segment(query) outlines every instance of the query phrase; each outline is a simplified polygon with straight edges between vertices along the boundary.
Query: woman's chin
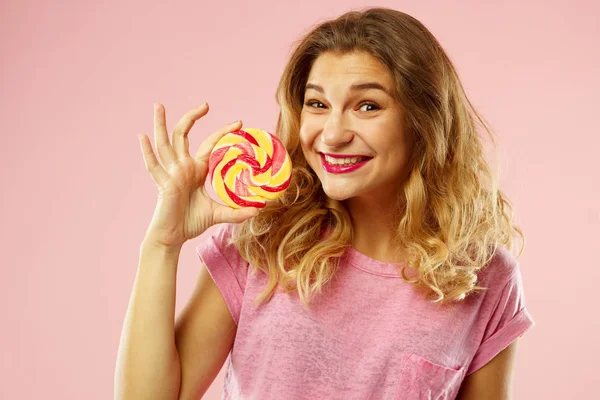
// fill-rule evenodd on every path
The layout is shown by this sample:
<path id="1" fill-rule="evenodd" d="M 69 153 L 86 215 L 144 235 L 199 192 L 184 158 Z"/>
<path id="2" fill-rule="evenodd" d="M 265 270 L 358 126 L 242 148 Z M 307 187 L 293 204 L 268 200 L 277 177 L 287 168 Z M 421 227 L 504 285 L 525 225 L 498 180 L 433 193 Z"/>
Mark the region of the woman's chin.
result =
<path id="1" fill-rule="evenodd" d="M 348 188 L 333 188 L 323 187 L 325 194 L 330 198 L 337 201 L 343 201 L 355 196 L 356 194 L 352 191 L 348 190 Z"/>

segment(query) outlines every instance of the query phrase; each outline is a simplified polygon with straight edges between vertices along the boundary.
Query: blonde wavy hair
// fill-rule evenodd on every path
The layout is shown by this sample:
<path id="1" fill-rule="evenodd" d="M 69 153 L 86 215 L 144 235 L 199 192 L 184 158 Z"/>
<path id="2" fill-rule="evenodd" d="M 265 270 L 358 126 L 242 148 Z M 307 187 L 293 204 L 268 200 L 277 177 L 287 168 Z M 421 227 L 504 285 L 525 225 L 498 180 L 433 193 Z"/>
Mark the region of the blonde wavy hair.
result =
<path id="1" fill-rule="evenodd" d="M 317 57 L 326 52 L 341 54 L 364 52 L 374 56 L 388 68 L 395 82 L 396 98 L 404 108 L 407 127 L 415 142 L 407 181 L 398 183 L 401 189 L 397 204 L 399 220 L 395 241 L 406 256 L 405 263 L 399 272 L 403 279 L 419 288 L 427 299 L 442 303 L 462 300 L 472 291 L 486 289 L 477 285 L 479 271 L 491 261 L 500 244 L 512 251 L 514 233 L 523 239 L 519 257 L 525 245 L 523 232 L 512 223 L 513 213 L 511 205 L 498 186 L 497 179 L 485 159 L 477 122 L 488 133 L 496 150 L 494 138 L 488 125 L 468 100 L 453 64 L 431 32 L 415 18 L 399 11 L 383 8 L 372 8 L 361 11 L 351 11 L 336 19 L 319 24 L 301 39 L 294 50 L 278 85 L 276 96 L 280 109 L 276 131 L 289 153 L 293 163 L 293 176 L 290 186 L 282 197 L 270 203 L 255 217 L 235 227 L 232 242 L 254 271 L 260 270 L 268 276 L 268 285 L 254 302 L 264 304 L 280 287 L 287 293 L 296 290 L 303 306 L 307 307 L 313 298 L 332 278 L 353 237 L 351 216 L 343 204 L 326 196 L 316 175 L 308 165 L 299 143 L 300 120 L 305 88 L 311 67 Z"/>

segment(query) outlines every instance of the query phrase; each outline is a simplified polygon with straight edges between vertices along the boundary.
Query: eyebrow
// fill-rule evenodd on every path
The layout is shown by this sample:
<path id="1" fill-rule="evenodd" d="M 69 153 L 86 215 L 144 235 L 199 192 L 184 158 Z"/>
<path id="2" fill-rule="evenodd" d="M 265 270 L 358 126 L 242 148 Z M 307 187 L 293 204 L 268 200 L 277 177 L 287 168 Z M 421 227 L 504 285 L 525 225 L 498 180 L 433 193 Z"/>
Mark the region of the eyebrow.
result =
<path id="1" fill-rule="evenodd" d="M 374 89 L 382 91 L 388 95 L 388 96 L 393 97 L 388 89 L 387 89 L 382 85 L 376 82 L 367 82 L 361 83 L 351 85 L 350 88 L 351 91 L 362 91 L 370 89 Z M 324 94 L 324 90 L 321 86 L 314 84 L 308 83 L 305 88 L 305 90 L 312 89 L 316 90 L 322 94 Z"/>

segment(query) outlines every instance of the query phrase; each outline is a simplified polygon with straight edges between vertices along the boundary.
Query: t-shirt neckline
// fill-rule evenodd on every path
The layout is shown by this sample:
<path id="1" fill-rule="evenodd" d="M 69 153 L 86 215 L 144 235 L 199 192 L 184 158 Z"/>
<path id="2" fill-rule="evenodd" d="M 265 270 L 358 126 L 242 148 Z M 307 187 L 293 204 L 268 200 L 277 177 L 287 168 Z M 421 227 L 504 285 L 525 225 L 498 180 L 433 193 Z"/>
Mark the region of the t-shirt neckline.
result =
<path id="1" fill-rule="evenodd" d="M 377 275 L 401 278 L 400 273 L 401 268 L 406 264 L 402 263 L 390 263 L 376 260 L 361 253 L 351 246 L 347 246 L 345 255 L 347 262 L 354 267 L 361 270 Z"/>

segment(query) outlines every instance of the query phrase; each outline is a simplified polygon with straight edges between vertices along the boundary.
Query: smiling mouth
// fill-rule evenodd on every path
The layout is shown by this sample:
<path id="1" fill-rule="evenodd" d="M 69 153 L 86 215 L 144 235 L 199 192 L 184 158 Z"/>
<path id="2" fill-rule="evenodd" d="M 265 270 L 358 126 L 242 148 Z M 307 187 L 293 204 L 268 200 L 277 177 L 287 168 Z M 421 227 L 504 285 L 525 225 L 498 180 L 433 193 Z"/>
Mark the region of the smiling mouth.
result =
<path id="1" fill-rule="evenodd" d="M 319 153 L 321 160 L 322 166 L 325 171 L 329 173 L 338 174 L 342 174 L 352 172 L 360 168 L 373 158 L 371 157 L 361 156 L 349 157 L 345 158 L 333 157 L 326 155 L 322 153 Z"/>
<path id="2" fill-rule="evenodd" d="M 335 158 L 327 155 L 323 155 L 326 163 L 330 165 L 337 166 L 345 166 L 345 167 L 357 164 L 370 159 L 370 157 L 363 156 L 343 158 Z"/>

